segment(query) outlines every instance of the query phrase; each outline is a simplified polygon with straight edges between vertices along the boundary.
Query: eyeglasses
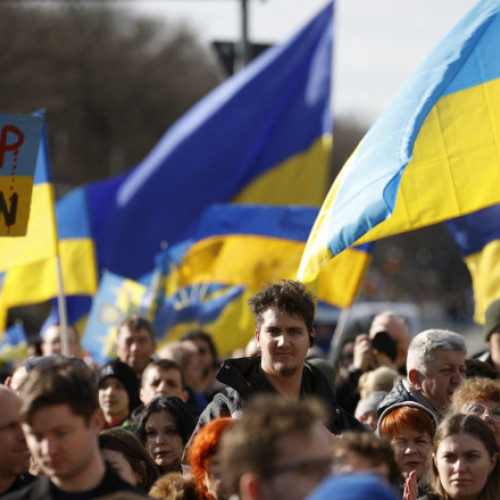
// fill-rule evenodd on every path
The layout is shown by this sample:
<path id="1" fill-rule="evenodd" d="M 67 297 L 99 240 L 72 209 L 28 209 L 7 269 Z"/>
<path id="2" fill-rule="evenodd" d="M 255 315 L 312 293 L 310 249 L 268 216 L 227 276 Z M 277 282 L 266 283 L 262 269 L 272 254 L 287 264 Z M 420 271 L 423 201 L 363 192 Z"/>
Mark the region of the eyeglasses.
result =
<path id="1" fill-rule="evenodd" d="M 333 457 L 321 457 L 323 458 L 306 459 L 271 468 L 265 472 L 264 477 L 269 479 L 273 477 L 291 472 L 304 477 L 308 476 L 322 478 L 332 473 L 333 467 Z"/>
<path id="2" fill-rule="evenodd" d="M 468 414 L 480 417 L 482 417 L 487 413 L 491 418 L 497 422 L 500 422 L 500 406 L 495 407 L 493 408 L 489 408 L 479 403 L 471 403 L 465 407 L 465 412 Z"/>

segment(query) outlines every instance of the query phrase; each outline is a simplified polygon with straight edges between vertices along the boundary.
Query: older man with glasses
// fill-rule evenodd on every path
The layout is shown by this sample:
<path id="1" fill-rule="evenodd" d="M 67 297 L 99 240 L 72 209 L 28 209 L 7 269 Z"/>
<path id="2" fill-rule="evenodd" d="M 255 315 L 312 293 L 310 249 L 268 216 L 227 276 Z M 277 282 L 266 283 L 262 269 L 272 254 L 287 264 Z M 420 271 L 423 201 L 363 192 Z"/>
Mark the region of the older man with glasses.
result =
<path id="1" fill-rule="evenodd" d="M 498 445 L 500 448 L 500 381 L 486 378 L 475 377 L 466 380 L 456 389 L 452 396 L 450 407 L 450 413 L 463 413 L 476 415 L 485 421 L 493 430 Z"/>

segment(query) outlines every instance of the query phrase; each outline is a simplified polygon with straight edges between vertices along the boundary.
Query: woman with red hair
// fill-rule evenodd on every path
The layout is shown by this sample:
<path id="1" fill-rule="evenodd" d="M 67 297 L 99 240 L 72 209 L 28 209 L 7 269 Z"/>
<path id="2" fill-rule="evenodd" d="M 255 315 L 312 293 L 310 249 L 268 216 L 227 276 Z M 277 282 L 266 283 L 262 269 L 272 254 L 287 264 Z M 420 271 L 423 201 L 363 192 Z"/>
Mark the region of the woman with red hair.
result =
<path id="1" fill-rule="evenodd" d="M 432 443 L 436 428 L 438 423 L 432 413 L 423 406 L 415 402 L 405 402 L 388 407 L 381 415 L 378 424 L 378 433 L 390 441 L 394 449 L 396 460 L 401 469 L 404 478 L 412 488 L 418 487 L 418 496 L 427 492 L 429 479 L 426 473 L 428 469 L 430 457 L 432 453 Z M 411 476 L 411 482 L 407 481 Z"/>
<path id="2" fill-rule="evenodd" d="M 188 451 L 188 462 L 190 466 L 191 477 L 194 483 L 200 500 L 224 500 L 226 497 L 223 488 L 218 456 L 218 446 L 222 433 L 226 428 L 234 423 L 234 419 L 227 417 L 220 417 L 211 421 L 206 425 L 196 434 Z"/>

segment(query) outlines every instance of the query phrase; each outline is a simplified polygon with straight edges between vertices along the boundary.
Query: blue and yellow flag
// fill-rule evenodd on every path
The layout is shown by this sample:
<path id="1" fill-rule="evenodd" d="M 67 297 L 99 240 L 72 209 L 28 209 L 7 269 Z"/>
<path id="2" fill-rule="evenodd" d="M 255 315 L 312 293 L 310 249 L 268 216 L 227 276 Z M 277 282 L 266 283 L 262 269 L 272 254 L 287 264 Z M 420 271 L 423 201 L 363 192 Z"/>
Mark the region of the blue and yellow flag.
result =
<path id="1" fill-rule="evenodd" d="M 129 172 L 119 177 L 85 186 L 91 231 L 96 247 L 99 268 L 136 280 L 151 270 L 154 264 L 154 257 L 166 243 L 171 246 L 192 236 L 203 210 L 214 203 L 241 202 L 320 205 L 325 194 L 331 156 L 332 134 L 332 119 L 330 105 L 332 58 L 333 4 L 329 5 L 286 43 L 273 47 L 215 89 L 180 118 L 165 134 L 145 159 Z"/>
<path id="2" fill-rule="evenodd" d="M 4 331 L 0 343 L 0 364 L 8 364 L 12 365 L 25 359 L 27 355 L 27 338 L 25 330 L 21 323 L 16 323 Z"/>
<path id="3" fill-rule="evenodd" d="M 374 240 L 457 217 L 500 202 L 500 118 L 500 2 L 496 0 L 481 0 L 434 49 L 392 101 L 363 139 L 336 179 L 328 194 L 311 234 L 301 263 L 299 278 L 306 279 L 313 277 L 323 265 L 350 245 Z"/>
<path id="4" fill-rule="evenodd" d="M 50 164 L 46 126 L 44 126 L 35 173 L 35 181 L 32 200 L 32 215 L 29 222 L 27 235 L 13 240 L 19 245 L 17 249 L 9 245 L 9 250 L 5 250 L 6 260 L 11 251 L 14 257 L 8 259 L 11 265 L 6 266 L 0 298 L 0 330 L 4 328 L 7 308 L 43 302 L 57 296 L 59 291 L 56 258 L 60 256 L 63 278 L 64 294 L 71 295 L 93 294 L 97 289 L 97 271 L 93 243 L 90 237 L 90 227 L 88 223 L 85 201 L 78 191 L 58 202 L 56 222 L 53 187 L 50 175 Z M 4 243 L 4 239 L 0 239 L 0 252 L 8 243 Z M 71 223 L 67 222 L 71 213 Z M 13 265 L 20 261 L 22 265 Z"/>
<path id="5" fill-rule="evenodd" d="M 139 283 L 107 272 L 101 280 L 98 291 L 94 298 L 81 343 L 84 350 L 89 353 L 93 360 L 101 365 L 113 357 L 117 329 L 122 320 L 128 315 L 138 312 L 139 306 L 147 288 Z"/>
<path id="6" fill-rule="evenodd" d="M 268 285 L 281 279 L 295 279 L 306 241 L 318 212 L 318 208 L 297 206 L 282 206 L 243 204 L 212 205 L 201 217 L 195 243 L 185 251 L 176 270 L 178 286 L 185 287 L 201 283 L 208 284 L 214 283 L 243 286 L 251 290 L 257 291 Z M 371 258 L 371 244 L 349 249 L 322 269 L 314 291 L 320 300 L 339 307 L 349 307 L 356 296 Z"/>
<path id="7" fill-rule="evenodd" d="M 496 205 L 478 211 L 446 222 L 446 227 L 458 246 L 461 256 L 469 271 L 471 276 L 475 302 L 474 320 L 478 323 L 483 325 L 485 311 L 490 302 L 500 297 L 500 249 L 500 205 Z"/>
<path id="8" fill-rule="evenodd" d="M 204 288 L 188 287 L 182 290 L 186 301 L 180 292 L 166 299 L 158 311 L 154 323 L 158 338 L 158 347 L 160 348 L 167 343 L 177 340 L 187 331 L 197 329 L 202 329 L 211 335 L 219 354 L 224 357 L 229 356 L 236 349 L 244 347 L 252 336 L 255 328 L 255 322 L 247 303 L 254 292 L 241 286 L 216 286 Z"/>

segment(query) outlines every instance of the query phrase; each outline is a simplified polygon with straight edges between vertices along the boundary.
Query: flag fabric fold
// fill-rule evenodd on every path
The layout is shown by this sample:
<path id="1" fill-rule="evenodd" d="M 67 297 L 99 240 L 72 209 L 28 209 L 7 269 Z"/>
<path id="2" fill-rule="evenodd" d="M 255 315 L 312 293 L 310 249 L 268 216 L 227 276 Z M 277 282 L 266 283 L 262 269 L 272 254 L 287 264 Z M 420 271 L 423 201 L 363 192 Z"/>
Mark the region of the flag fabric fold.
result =
<path id="1" fill-rule="evenodd" d="M 116 178 L 91 184 L 85 187 L 91 230 L 96 246 L 99 268 L 136 280 L 152 269 L 155 255 L 167 244 L 171 246 L 190 237 L 195 230 L 199 217 L 209 205 L 233 201 L 263 203 L 320 205 L 324 197 L 331 156 L 332 120 L 330 106 L 333 22 L 333 3 L 331 3 L 289 41 L 268 50 L 239 72 L 221 84 L 186 113 L 169 129 L 143 161 L 130 171 Z"/>
<path id="2" fill-rule="evenodd" d="M 445 222 L 446 227 L 457 245 L 461 256 L 471 275 L 475 304 L 474 318 L 477 323 L 484 324 L 484 313 L 490 302 L 500 297 L 500 269 L 498 265 L 500 261 L 500 205 L 495 205 L 470 214 Z"/>
<path id="3" fill-rule="evenodd" d="M 186 250 L 176 269 L 178 284 L 184 287 L 202 283 L 219 283 L 236 286 L 242 286 L 255 291 L 281 279 L 295 279 L 307 239 L 318 212 L 318 208 L 298 206 L 283 206 L 244 204 L 226 204 L 211 206 L 201 217 L 195 242 Z M 320 300 L 339 307 L 348 307 L 355 299 L 371 257 L 372 244 L 349 249 L 323 269 L 313 290 Z"/>
<path id="4" fill-rule="evenodd" d="M 474 7 L 429 54 L 365 136 L 332 185 L 311 233 L 299 272 L 301 279 L 311 279 L 328 260 L 353 244 L 367 242 L 457 217 L 500 202 L 500 192 L 496 187 L 500 179 L 500 40 L 500 2 L 496 0 L 482 0 Z"/>

